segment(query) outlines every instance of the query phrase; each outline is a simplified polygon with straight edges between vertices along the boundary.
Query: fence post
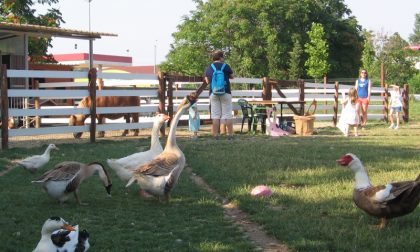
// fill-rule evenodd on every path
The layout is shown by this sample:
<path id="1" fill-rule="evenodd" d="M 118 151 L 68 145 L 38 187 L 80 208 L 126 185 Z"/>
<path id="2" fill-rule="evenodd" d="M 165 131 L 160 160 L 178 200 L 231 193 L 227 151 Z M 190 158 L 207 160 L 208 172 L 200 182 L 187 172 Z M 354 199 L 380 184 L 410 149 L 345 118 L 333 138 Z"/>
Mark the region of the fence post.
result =
<path id="1" fill-rule="evenodd" d="M 305 84 L 304 80 L 300 79 L 299 81 L 298 79 L 299 95 L 299 101 L 305 101 Z M 305 112 L 304 113 L 305 109 L 304 104 L 300 104 L 300 115 L 303 116 Z"/>
<path id="2" fill-rule="evenodd" d="M 1 129 L 2 145 L 2 149 L 8 149 L 8 141 L 9 137 L 8 126 L 8 117 L 9 119 L 8 111 L 9 107 L 8 102 L 8 97 L 7 76 L 7 69 L 6 65 L 1 65 L 0 74 L 1 96 L 1 116 L 2 114 L 1 121 L 2 122 Z"/>
<path id="3" fill-rule="evenodd" d="M 91 122 L 90 127 L 90 142 L 93 143 L 95 142 L 96 134 L 96 84 L 97 72 L 96 68 L 91 68 L 89 71 L 88 75 L 89 85 L 89 95 L 91 100 L 90 111 Z"/>
<path id="4" fill-rule="evenodd" d="M 158 93 L 159 105 L 158 109 L 159 113 L 165 113 L 165 104 L 166 80 L 166 74 L 161 72 L 159 72 L 158 75 L 159 84 Z M 160 132 L 161 136 L 165 136 L 165 129 L 163 126 L 160 130 Z"/>
<path id="5" fill-rule="evenodd" d="M 337 124 L 338 105 L 338 98 L 339 94 L 338 93 L 339 87 L 339 83 L 337 80 L 335 83 L 334 104 L 333 109 L 334 112 L 333 117 L 333 123 L 335 127 Z"/>
<path id="6" fill-rule="evenodd" d="M 34 97 L 34 105 L 35 109 L 40 109 L 40 98 L 38 97 Z M 35 79 L 32 80 L 33 85 L 32 85 L 34 90 L 39 90 L 39 81 Z M 40 128 L 40 116 L 35 116 L 35 128 Z"/>
<path id="7" fill-rule="evenodd" d="M 409 86 L 408 84 L 404 84 L 403 95 L 403 119 L 406 124 L 409 120 Z"/>
<path id="8" fill-rule="evenodd" d="M 173 117 L 174 112 L 173 99 L 173 86 L 174 82 L 172 78 L 169 78 L 167 82 L 168 84 L 167 91 L 168 103 L 167 110 L 168 114 L 170 117 L 171 118 L 168 123 L 170 124 L 170 120 L 171 122 Z"/>
<path id="9" fill-rule="evenodd" d="M 268 77 L 263 77 L 263 86 L 262 99 L 265 100 L 271 100 L 272 98 L 272 87 Z"/>
<path id="10" fill-rule="evenodd" d="M 382 97 L 383 95 L 383 103 L 382 101 L 383 107 L 384 120 L 387 124 L 389 121 L 389 99 L 388 86 L 386 83 L 384 86 L 384 94 L 381 94 Z"/>

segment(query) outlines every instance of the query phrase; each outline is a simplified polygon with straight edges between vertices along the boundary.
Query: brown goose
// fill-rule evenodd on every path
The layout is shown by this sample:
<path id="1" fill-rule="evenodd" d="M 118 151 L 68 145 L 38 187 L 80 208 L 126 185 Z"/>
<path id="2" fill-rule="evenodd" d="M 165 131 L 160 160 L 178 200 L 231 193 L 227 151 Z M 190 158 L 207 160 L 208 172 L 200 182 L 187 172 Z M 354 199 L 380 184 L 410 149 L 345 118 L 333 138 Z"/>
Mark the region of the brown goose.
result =
<path id="1" fill-rule="evenodd" d="M 348 153 L 340 158 L 337 163 L 341 165 L 350 167 L 355 173 L 356 184 L 353 193 L 353 198 L 356 205 L 370 215 L 380 219 L 379 228 L 384 228 L 388 219 L 405 215 L 414 211 L 420 201 L 420 175 L 413 181 L 406 181 L 390 183 L 386 185 L 374 186 L 371 184 L 367 173 L 362 163 L 354 154 Z"/>
<path id="2" fill-rule="evenodd" d="M 169 201 L 169 195 L 175 185 L 176 184 L 181 173 L 184 168 L 186 162 L 184 154 L 179 148 L 176 142 L 176 132 L 178 121 L 182 115 L 195 101 L 191 101 L 187 98 L 184 98 L 179 107 L 171 123 L 167 141 L 163 152 L 150 161 L 138 167 L 133 173 L 133 175 L 126 185 L 126 187 L 130 186 L 133 182 L 137 182 L 144 191 L 160 198 L 162 195 L 166 201 Z"/>
<path id="3" fill-rule="evenodd" d="M 107 191 L 108 195 L 110 195 L 112 183 L 110 177 L 102 164 L 96 162 L 88 164 L 87 165 L 79 162 L 71 161 L 66 161 L 58 164 L 52 169 L 43 174 L 41 177 L 31 183 L 42 183 L 45 190 L 52 198 L 57 199 L 61 203 L 67 200 L 70 194 L 73 192 L 78 204 L 82 204 L 78 195 L 78 188 L 83 181 L 97 172 Z"/>
<path id="4" fill-rule="evenodd" d="M 138 168 L 141 165 L 151 160 L 158 155 L 164 151 L 159 140 L 160 129 L 164 123 L 170 119 L 170 117 L 164 114 L 157 114 L 154 121 L 152 130 L 151 135 L 151 142 L 150 149 L 146 151 L 142 152 L 138 152 L 122 158 L 118 159 L 108 159 L 107 162 L 110 167 L 114 170 L 119 178 L 124 181 L 127 182 L 131 177 L 134 169 Z"/>

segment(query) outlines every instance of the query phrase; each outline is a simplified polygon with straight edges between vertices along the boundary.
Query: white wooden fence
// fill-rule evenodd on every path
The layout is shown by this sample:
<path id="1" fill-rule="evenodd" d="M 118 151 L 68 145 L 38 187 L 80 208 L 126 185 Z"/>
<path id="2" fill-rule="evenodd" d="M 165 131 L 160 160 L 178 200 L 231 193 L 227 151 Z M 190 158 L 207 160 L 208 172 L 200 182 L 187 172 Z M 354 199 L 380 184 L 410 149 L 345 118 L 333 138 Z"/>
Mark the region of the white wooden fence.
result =
<path id="1" fill-rule="evenodd" d="M 149 102 L 142 101 L 141 107 L 97 107 L 97 114 L 105 114 L 127 112 L 139 112 L 141 116 L 139 123 L 126 123 L 119 120 L 107 120 L 106 124 L 97 125 L 97 131 L 152 128 L 152 118 L 143 115 L 158 112 L 158 77 L 154 75 L 144 74 L 98 73 L 97 77 L 103 79 L 106 87 L 127 87 L 127 89 L 109 90 L 96 90 L 96 96 L 138 96 L 148 100 Z M 9 137 L 38 135 L 83 132 L 89 132 L 89 125 L 79 126 L 67 126 L 67 116 L 74 114 L 89 114 L 89 108 L 78 108 L 74 106 L 44 106 L 39 109 L 27 108 L 10 108 L 8 113 L 10 117 L 41 117 L 42 127 L 38 128 L 22 128 L 9 130 Z M 8 99 L 39 97 L 43 99 L 80 99 L 89 95 L 87 88 L 89 83 L 67 82 L 60 82 L 56 83 L 40 83 L 39 90 L 8 89 Z M 323 113 L 323 111 L 332 111 L 335 91 L 334 84 L 312 83 L 305 83 L 305 100 L 309 103 L 314 99 L 318 101 L 319 106 L 315 115 L 317 120 L 332 120 L 333 116 L 332 112 Z M 13 70 L 7 70 L 7 78 L 82 78 L 88 78 L 88 72 L 66 71 Z M 240 97 L 249 100 L 262 100 L 262 90 L 232 90 L 233 102 L 237 102 Z M 298 100 L 299 89 L 280 89 L 287 97 L 282 99 L 273 89 L 272 100 Z M 199 98 L 198 107 L 199 111 L 209 111 L 208 91 L 204 91 Z M 375 104 L 369 106 L 369 118 L 381 119 L 383 106 Z M 234 78 L 230 83 L 249 84 L 262 84 L 262 79 L 252 78 Z M 193 90 L 177 90 L 173 89 L 174 110 L 182 98 Z M 377 102 L 384 101 L 382 96 L 384 89 L 375 87 L 372 91 L 372 101 Z M 149 84 L 152 89 L 134 89 L 129 87 L 141 84 Z M 341 85 L 339 91 L 347 93 L 351 85 Z M 51 90 L 45 88 L 55 88 L 57 87 L 74 88 L 63 90 Z M 235 104 L 233 109 L 240 110 L 239 106 Z M 239 115 L 236 122 L 240 121 L 241 115 Z M 85 123 L 91 123 L 88 119 Z"/>

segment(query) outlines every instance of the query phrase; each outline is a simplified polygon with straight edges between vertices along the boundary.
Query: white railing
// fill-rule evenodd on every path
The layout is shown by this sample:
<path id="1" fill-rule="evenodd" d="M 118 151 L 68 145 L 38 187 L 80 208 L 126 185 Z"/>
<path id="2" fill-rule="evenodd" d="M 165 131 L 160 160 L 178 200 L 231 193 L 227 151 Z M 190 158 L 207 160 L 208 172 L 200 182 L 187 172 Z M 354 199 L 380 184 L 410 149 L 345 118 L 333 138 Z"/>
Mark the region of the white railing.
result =
<path id="1" fill-rule="evenodd" d="M 96 77 L 104 79 L 105 86 L 130 86 L 148 84 L 155 87 L 148 89 L 129 89 L 107 90 L 96 90 L 96 96 L 136 96 L 149 99 L 148 103 L 142 102 L 140 107 L 136 106 L 126 107 L 97 107 L 97 114 L 106 114 L 126 112 L 139 112 L 141 116 L 139 123 L 126 123 L 121 120 L 106 120 L 106 124 L 97 126 L 97 131 L 150 128 L 152 127 L 152 119 L 141 115 L 155 113 L 158 109 L 159 103 L 158 98 L 158 79 L 156 75 L 144 74 L 98 73 Z M 89 131 L 89 126 L 62 126 L 67 124 L 69 115 L 78 114 L 90 114 L 89 108 L 78 108 L 74 106 L 44 106 L 39 109 L 19 108 L 9 108 L 9 116 L 16 117 L 32 117 L 37 116 L 41 117 L 41 124 L 55 124 L 60 126 L 50 127 L 11 129 L 8 136 L 26 136 L 48 134 L 83 132 Z M 88 89 L 58 90 L 46 90 L 45 88 L 67 87 L 78 88 L 88 87 L 88 82 L 58 82 L 54 83 L 39 83 L 40 90 L 8 89 L 8 97 L 25 98 L 38 97 L 42 99 L 79 99 L 89 95 Z M 305 83 L 305 101 L 310 102 L 315 99 L 319 102 L 316 116 L 317 120 L 332 120 L 333 116 L 332 112 L 335 90 L 335 84 L 325 84 Z M 84 79 L 88 78 L 88 72 L 62 71 L 7 70 L 7 76 L 11 78 L 49 78 Z M 232 90 L 234 110 L 241 110 L 236 103 L 238 99 L 257 100 L 261 99 L 262 90 Z M 288 100 L 295 101 L 299 99 L 299 89 L 280 89 L 288 98 L 281 98 L 273 88 L 272 100 Z M 198 101 L 198 109 L 204 112 L 209 110 L 209 100 L 208 91 L 204 90 Z M 173 90 L 174 111 L 182 99 L 193 90 Z M 262 84 L 262 78 L 236 78 L 231 80 L 231 83 L 244 84 Z M 372 101 L 381 101 L 384 99 L 380 95 L 384 92 L 383 88 L 374 87 L 372 91 Z M 383 105 L 369 105 L 369 112 L 382 111 Z M 339 85 L 339 100 L 342 92 L 347 93 L 351 85 Z M 382 118 L 380 113 L 370 113 L 368 118 Z M 331 113 L 323 114 L 323 110 L 331 111 Z M 175 84 L 181 84 L 189 82 L 178 82 Z M 85 123 L 91 123 L 88 118 Z"/>

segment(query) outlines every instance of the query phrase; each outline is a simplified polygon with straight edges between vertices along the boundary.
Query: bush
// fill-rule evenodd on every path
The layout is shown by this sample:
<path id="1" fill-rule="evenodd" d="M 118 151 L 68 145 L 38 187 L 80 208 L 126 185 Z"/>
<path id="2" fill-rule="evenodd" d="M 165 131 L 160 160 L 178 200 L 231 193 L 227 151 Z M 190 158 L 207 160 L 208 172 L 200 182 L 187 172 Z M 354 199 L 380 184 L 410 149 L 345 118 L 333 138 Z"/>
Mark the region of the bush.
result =
<path id="1" fill-rule="evenodd" d="M 420 94 L 420 71 L 418 71 L 416 75 L 414 75 L 410 80 L 409 78 L 408 83 L 410 86 L 410 93 L 415 94 Z"/>

